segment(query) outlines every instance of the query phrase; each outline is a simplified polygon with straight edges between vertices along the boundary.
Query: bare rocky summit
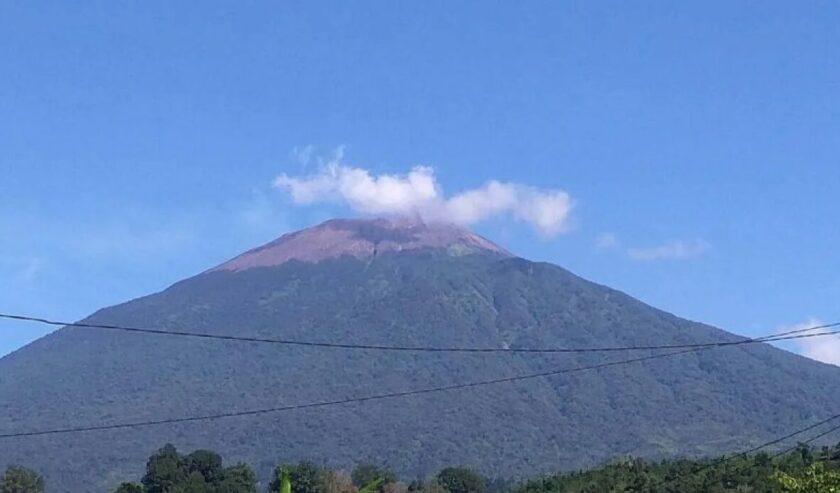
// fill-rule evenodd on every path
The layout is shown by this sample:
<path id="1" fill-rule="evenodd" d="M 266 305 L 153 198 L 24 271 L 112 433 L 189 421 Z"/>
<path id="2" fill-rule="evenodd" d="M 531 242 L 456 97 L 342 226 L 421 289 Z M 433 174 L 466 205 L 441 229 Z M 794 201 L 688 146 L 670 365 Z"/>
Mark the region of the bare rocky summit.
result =
<path id="1" fill-rule="evenodd" d="M 217 267 L 213 270 L 239 271 L 259 267 L 277 266 L 291 260 L 314 263 L 324 260 L 347 256 L 359 259 L 371 258 L 380 253 L 413 250 L 426 248 L 445 249 L 454 254 L 461 254 L 482 251 L 511 256 L 506 250 L 463 227 L 439 222 L 425 222 L 417 218 L 335 219 L 307 229 L 287 234 L 267 244 L 247 252 Z"/>

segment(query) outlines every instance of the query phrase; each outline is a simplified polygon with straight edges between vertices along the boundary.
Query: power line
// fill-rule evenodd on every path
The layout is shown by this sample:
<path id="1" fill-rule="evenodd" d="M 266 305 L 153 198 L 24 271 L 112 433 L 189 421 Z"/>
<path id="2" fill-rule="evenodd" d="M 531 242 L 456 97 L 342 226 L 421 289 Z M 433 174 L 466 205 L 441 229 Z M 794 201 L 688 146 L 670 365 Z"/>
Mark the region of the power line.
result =
<path id="1" fill-rule="evenodd" d="M 812 443 L 830 434 L 840 430 L 840 425 L 837 425 L 821 433 L 806 440 L 801 441 L 794 445 L 774 455 L 773 458 L 777 458 L 781 456 L 791 452 L 796 449 L 801 445 L 807 445 Z M 827 423 L 835 419 L 840 418 L 840 415 L 837 415 L 822 422 L 815 426 L 811 427 L 812 429 Z"/>
<path id="2" fill-rule="evenodd" d="M 576 348 L 508 348 L 444 347 L 412 346 L 398 346 L 363 344 L 337 343 L 283 339 L 266 338 L 159 329 L 106 324 L 55 321 L 44 318 L 14 314 L 0 313 L 0 318 L 4 319 L 37 323 L 53 326 L 88 328 L 157 335 L 258 343 L 270 343 L 283 345 L 341 349 L 416 352 L 451 353 L 580 353 L 694 349 L 743 345 L 759 343 L 830 336 L 840 334 L 840 330 L 810 333 L 814 331 L 840 327 L 840 322 L 826 324 L 753 338 L 740 339 L 736 341 L 725 341 L 705 343 L 679 344 Z"/>
<path id="3" fill-rule="evenodd" d="M 782 436 L 774 438 L 766 442 L 739 453 L 723 457 L 715 461 L 703 465 L 684 475 L 663 480 L 652 486 L 657 486 L 664 485 L 682 480 L 739 458 L 745 458 L 761 450 L 783 442 L 802 434 L 822 426 L 840 418 L 840 414 L 837 414 L 808 426 Z M 797 448 L 801 444 L 806 444 L 811 443 L 835 431 L 840 430 L 840 424 L 816 436 L 801 442 L 794 446 L 783 450 L 773 455 L 772 460 L 786 454 Z M 754 467 L 756 464 L 751 464 L 747 467 Z"/>
<path id="4" fill-rule="evenodd" d="M 705 345 L 698 347 L 692 347 L 679 351 L 586 366 L 473 382 L 421 389 L 328 401 L 324 401 L 244 411 L 185 417 L 91 426 L 83 426 L 0 434 L 1 439 L 112 430 L 213 420 L 227 418 L 252 416 L 298 410 L 413 396 L 500 384 L 601 369 L 702 351 L 720 345 Z M 689 476 L 739 457 L 746 457 L 760 450 L 772 446 L 819 427 L 840 418 L 840 413 L 821 421 L 764 443 L 742 452 L 709 464 L 689 473 Z M 786 338 L 790 335 L 837 326 L 840 322 L 780 333 L 749 341 L 760 342 L 779 340 L 780 336 Z M 840 424 L 822 433 L 800 443 L 811 443 L 840 429 Z M 775 454 L 774 459 L 795 449 L 798 445 Z M 13 318 L 8 316 L 0 315 L 0 318 Z M 672 478 L 668 483 L 682 478 Z M 50 322 L 50 324 L 59 324 L 59 322 Z"/>
<path id="5" fill-rule="evenodd" d="M 474 382 L 422 389 L 329 401 L 325 401 L 252 410 L 208 415 L 133 422 L 105 425 L 73 427 L 0 434 L 0 439 L 101 431 L 213 420 L 226 418 L 243 417 L 297 410 L 412 396 L 499 384 L 600 369 L 702 351 L 710 348 L 693 348 L 686 350 L 587 366 Z M 817 428 L 840 418 L 840 413 L 826 419 L 756 446 L 750 449 L 706 465 L 688 474 L 690 476 L 740 457 L 746 457 L 751 454 Z M 840 429 L 840 424 L 822 433 L 800 443 L 811 443 L 827 435 Z M 773 455 L 774 459 L 796 448 L 796 446 Z M 687 476 L 666 480 L 663 484 L 669 483 Z"/>
<path id="6" fill-rule="evenodd" d="M 840 418 L 840 413 L 784 436 L 776 438 L 750 450 L 743 452 L 734 457 L 744 457 L 763 449 L 780 443 L 829 423 Z M 810 443 L 819 439 L 833 431 L 840 428 L 840 425 L 826 432 L 799 443 Z M 794 447 L 778 453 L 774 457 L 782 455 L 797 447 Z"/>
<path id="7" fill-rule="evenodd" d="M 593 365 L 461 384 L 343 399 L 219 414 L 84 427 L 76 427 L 15 433 L 0 434 L 0 438 L 7 438 L 129 428 L 257 415 L 295 410 L 411 396 L 491 385 L 586 371 L 647 361 L 719 347 L 817 336 L 836 335 L 839 331 L 811 334 L 803 333 L 840 326 L 840 322 L 811 327 L 773 334 L 759 338 L 713 343 L 698 344 L 597 348 L 496 349 L 492 348 L 439 348 L 340 344 L 274 339 L 266 339 L 164 330 L 101 324 L 59 322 L 37 317 L 0 313 L 0 318 L 41 323 L 56 326 L 70 326 L 155 334 L 253 342 L 265 342 L 283 344 L 352 349 L 372 349 L 408 351 L 457 352 L 591 352 L 669 349 L 683 349 L 679 351 Z M 765 448 L 775 442 L 759 446 Z M 795 433 L 801 433 L 810 428 Z M 780 441 L 790 437 L 783 437 Z"/>
<path id="8" fill-rule="evenodd" d="M 328 401 L 324 401 L 244 411 L 232 412 L 207 415 L 103 425 L 61 428 L 55 429 L 0 434 L 0 439 L 19 437 L 62 434 L 132 428 L 190 422 L 259 415 L 304 409 L 316 408 L 410 396 L 457 390 L 533 379 L 600 369 L 662 358 L 701 351 L 710 348 L 694 348 L 682 351 L 660 354 L 587 366 L 536 373 L 503 378 L 406 391 Z"/>

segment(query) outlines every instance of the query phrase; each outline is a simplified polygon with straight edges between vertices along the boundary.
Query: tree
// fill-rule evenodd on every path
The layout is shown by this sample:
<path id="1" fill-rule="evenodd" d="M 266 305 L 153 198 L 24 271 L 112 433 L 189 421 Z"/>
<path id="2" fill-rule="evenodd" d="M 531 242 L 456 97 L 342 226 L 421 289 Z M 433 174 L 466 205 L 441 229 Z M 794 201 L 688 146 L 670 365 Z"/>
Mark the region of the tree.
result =
<path id="1" fill-rule="evenodd" d="M 407 491 L 414 493 L 446 493 L 445 489 L 444 489 L 436 479 L 433 479 L 429 481 L 418 480 L 412 481 L 412 483 L 408 486 Z"/>
<path id="2" fill-rule="evenodd" d="M 167 444 L 149 458 L 146 468 L 146 472 L 141 482 L 147 493 L 170 493 L 176 489 L 174 488 L 187 480 L 187 471 L 183 459 L 172 444 Z"/>
<path id="3" fill-rule="evenodd" d="M 325 471 L 322 476 L 322 481 L 324 485 L 324 493 L 355 493 L 356 490 L 349 475 L 343 472 L 331 471 Z"/>
<path id="4" fill-rule="evenodd" d="M 448 468 L 444 469 L 438 474 L 437 479 L 441 486 L 450 493 L 483 493 L 485 486 L 485 481 L 483 477 L 467 468 L 456 467 L 458 468 Z"/>
<path id="5" fill-rule="evenodd" d="M 188 473 L 198 472 L 207 483 L 215 483 L 221 480 L 223 475 L 222 460 L 221 456 L 213 451 L 205 450 L 197 450 L 185 456 L 184 460 Z"/>
<path id="6" fill-rule="evenodd" d="M 279 493 L 292 493 L 291 476 L 288 471 L 284 470 L 281 474 Z"/>
<path id="7" fill-rule="evenodd" d="M 380 486 L 376 486 L 384 493 L 408 493 L 407 485 L 401 482 L 395 482 L 385 483 Z M 362 493 L 361 489 L 358 493 Z"/>
<path id="8" fill-rule="evenodd" d="M 787 493 L 840 493 L 840 472 L 826 470 L 824 463 L 815 463 L 810 466 L 802 476 L 795 477 L 779 471 L 776 475 L 777 481 L 781 484 L 783 491 Z"/>
<path id="9" fill-rule="evenodd" d="M 274 492 L 279 491 L 284 473 L 288 473 L 290 480 L 292 493 L 323 493 L 324 487 L 320 470 L 313 464 L 309 462 L 302 462 L 296 465 L 282 465 L 275 468 L 272 480 L 269 485 L 269 491 Z"/>
<path id="10" fill-rule="evenodd" d="M 391 472 L 383 468 L 370 464 L 360 464 L 355 467 L 351 473 L 351 478 L 353 485 L 357 487 L 360 493 L 366 492 L 375 493 L 391 493 L 394 489 L 396 485 L 396 476 Z"/>
<path id="11" fill-rule="evenodd" d="M 0 493 L 42 493 L 44 490 L 44 482 L 40 475 L 31 470 L 21 466 L 10 466 L 0 478 Z"/>
<path id="12" fill-rule="evenodd" d="M 395 475 L 391 472 L 371 464 L 360 464 L 355 467 L 351 473 L 352 484 L 358 488 L 361 488 L 376 480 L 382 479 L 383 484 L 392 483 L 396 481 Z"/>
<path id="13" fill-rule="evenodd" d="M 815 459 L 812 449 L 808 446 L 804 444 L 799 444 L 797 448 L 797 453 L 801 456 L 803 464 L 809 466 L 813 464 Z"/>
<path id="14" fill-rule="evenodd" d="M 423 490 L 425 486 L 425 482 L 421 479 L 413 479 L 409 484 L 407 490 L 409 493 L 413 493 L 418 492 Z"/>
<path id="15" fill-rule="evenodd" d="M 132 483 L 123 483 L 114 493 L 256 493 L 257 489 L 256 475 L 248 465 L 241 463 L 224 469 L 222 458 L 211 450 L 197 450 L 183 457 L 173 445 L 166 445 L 151 456 L 147 463 L 146 472 L 141 482 L 143 486 Z"/>
<path id="16" fill-rule="evenodd" d="M 200 472 L 194 471 L 189 474 L 186 479 L 175 487 L 172 491 L 174 493 L 213 493 L 213 489 L 210 483 L 208 483 Z"/>
<path id="17" fill-rule="evenodd" d="M 144 493 L 143 487 L 139 484 L 135 483 L 123 482 L 115 491 L 115 493 Z"/>
<path id="18" fill-rule="evenodd" d="M 242 463 L 224 469 L 222 479 L 216 488 L 216 493 L 256 493 L 257 485 L 256 477 L 253 471 L 248 465 Z"/>

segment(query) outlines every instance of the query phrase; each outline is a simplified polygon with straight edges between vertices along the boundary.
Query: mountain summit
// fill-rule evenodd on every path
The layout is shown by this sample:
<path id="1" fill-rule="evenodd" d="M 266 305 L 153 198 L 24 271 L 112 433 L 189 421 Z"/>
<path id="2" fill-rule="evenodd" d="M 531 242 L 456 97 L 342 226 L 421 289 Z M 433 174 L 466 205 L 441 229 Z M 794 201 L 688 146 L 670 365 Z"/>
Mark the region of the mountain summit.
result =
<path id="1" fill-rule="evenodd" d="M 292 260 L 314 263 L 324 260 L 345 256 L 361 259 L 370 258 L 385 252 L 397 252 L 430 248 L 435 249 L 444 249 L 453 254 L 461 254 L 483 251 L 509 256 L 508 252 L 486 239 L 462 227 L 439 222 L 425 222 L 418 218 L 395 218 L 391 219 L 334 219 L 304 230 L 287 234 L 274 241 L 245 253 L 219 266 L 215 270 L 239 271 L 252 268 L 276 266 Z"/>
<path id="2" fill-rule="evenodd" d="M 117 482 L 140 476 L 147 456 L 168 441 L 183 449 L 207 448 L 253 465 L 264 479 L 277 464 L 307 459 L 342 469 L 373 460 L 408 478 L 421 477 L 452 464 L 471 466 L 492 475 L 517 476 L 583 467 L 629 455 L 652 457 L 732 453 L 825 418 L 840 409 L 840 370 L 763 344 L 731 346 L 612 366 L 607 363 L 651 355 L 658 352 L 548 354 L 407 352 L 358 350 L 135 334 L 68 326 L 0 359 L 0 434 L 142 422 L 281 408 L 288 410 L 206 421 L 38 436 L 7 437 L 0 448 L 0 468 L 15 462 L 43 472 L 53 492 L 112 491 Z M 280 239 L 152 295 L 98 311 L 84 322 L 247 337 L 335 343 L 399 346 L 501 348 L 573 348 L 691 344 L 738 340 L 736 335 L 657 310 L 625 294 L 588 281 L 554 265 L 513 257 L 483 238 L 455 226 L 393 220 L 334 220 Z M 515 382 L 510 377 L 569 371 Z M 410 394 L 415 391 L 452 385 L 450 391 Z M 489 380 L 505 382 L 482 387 L 468 384 Z M 362 402 L 312 406 L 308 405 L 358 399 Z M 398 398 L 366 399 L 381 394 L 399 394 Z"/>

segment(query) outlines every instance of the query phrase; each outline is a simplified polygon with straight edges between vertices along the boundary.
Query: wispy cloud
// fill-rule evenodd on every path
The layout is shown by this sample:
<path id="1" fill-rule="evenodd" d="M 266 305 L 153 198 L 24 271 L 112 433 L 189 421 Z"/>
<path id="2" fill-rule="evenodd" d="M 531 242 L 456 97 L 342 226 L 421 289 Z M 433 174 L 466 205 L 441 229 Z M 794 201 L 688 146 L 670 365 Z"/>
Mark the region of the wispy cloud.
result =
<path id="1" fill-rule="evenodd" d="M 164 228 L 145 228 L 137 226 L 121 225 L 106 225 L 94 230 L 84 231 L 76 236 L 68 238 L 66 245 L 70 252 L 80 255 L 95 257 L 109 256 L 122 257 L 137 257 L 167 254 L 182 251 L 197 240 L 192 231 L 178 227 Z"/>
<path id="2" fill-rule="evenodd" d="M 798 339 L 794 341 L 799 353 L 806 357 L 819 361 L 840 366 L 840 337 L 834 336 L 819 337 Z M 799 323 L 787 326 L 781 327 L 778 332 L 784 332 L 796 330 L 803 330 L 823 325 L 822 321 L 814 317 L 810 317 Z"/>
<path id="3" fill-rule="evenodd" d="M 43 272 L 45 267 L 45 263 L 43 258 L 39 256 L 26 254 L 18 255 L 4 256 L 0 261 L 0 278 L 5 284 L 9 288 L 29 285 L 36 281 Z"/>
<path id="4" fill-rule="evenodd" d="M 252 238 L 256 241 L 263 241 L 274 238 L 290 229 L 288 218 L 282 206 L 274 195 L 260 190 L 254 190 L 248 200 L 238 203 L 236 209 L 236 225 L 242 230 L 241 234 L 248 238 Z"/>
<path id="5" fill-rule="evenodd" d="M 595 237 L 593 243 L 593 249 L 598 252 L 617 252 L 635 261 L 650 262 L 665 260 L 687 260 L 703 256 L 711 249 L 711 245 L 706 241 L 701 239 L 686 240 L 680 239 L 673 239 L 661 244 L 645 247 L 626 247 L 616 233 L 604 232 Z"/>
<path id="6" fill-rule="evenodd" d="M 305 145 L 307 146 L 294 147 L 290 153 L 293 159 L 301 165 L 304 166 L 308 166 L 312 161 L 314 153 L 314 147 L 311 145 Z"/>
<path id="7" fill-rule="evenodd" d="M 40 257 L 30 256 L 21 261 L 16 275 L 19 280 L 27 283 L 35 281 L 38 276 L 43 272 L 45 265 L 44 261 Z"/>
<path id="8" fill-rule="evenodd" d="M 612 233 L 602 233 L 595 237 L 594 244 L 594 248 L 599 251 L 612 250 L 620 247 L 620 243 L 616 234 Z"/>
<path id="9" fill-rule="evenodd" d="M 686 240 L 674 239 L 663 244 L 649 247 L 631 248 L 627 249 L 627 255 L 632 259 L 639 261 L 678 260 L 684 260 L 691 259 L 703 256 L 711 249 L 711 245 L 703 239 Z"/>
<path id="10" fill-rule="evenodd" d="M 52 277 L 70 265 L 148 265 L 170 260 L 186 253 L 198 243 L 201 216 L 176 214 L 160 215 L 153 211 L 130 210 L 115 211 L 106 217 L 74 219 L 27 214 L 19 217 L 0 214 L 0 237 L 5 232 L 14 237 L 14 242 L 0 243 L 0 263 L 3 259 L 16 259 L 16 266 L 9 266 L 9 260 L 4 271 L 5 279 L 22 283 L 34 281 L 42 276 L 47 266 Z"/>
<path id="11" fill-rule="evenodd" d="M 355 211 L 363 214 L 384 215 L 419 215 L 427 219 L 444 221 L 468 225 L 507 215 L 529 224 L 541 235 L 549 237 L 568 231 L 572 204 L 570 195 L 558 189 L 541 189 L 520 184 L 492 180 L 479 187 L 446 197 L 432 167 L 415 166 L 406 174 L 374 174 L 363 168 L 349 166 L 343 163 L 343 153 L 340 148 L 333 159 L 322 164 L 318 173 L 306 176 L 279 175 L 274 181 L 274 186 L 287 192 L 296 204 L 305 205 L 328 202 L 345 204 Z"/>

